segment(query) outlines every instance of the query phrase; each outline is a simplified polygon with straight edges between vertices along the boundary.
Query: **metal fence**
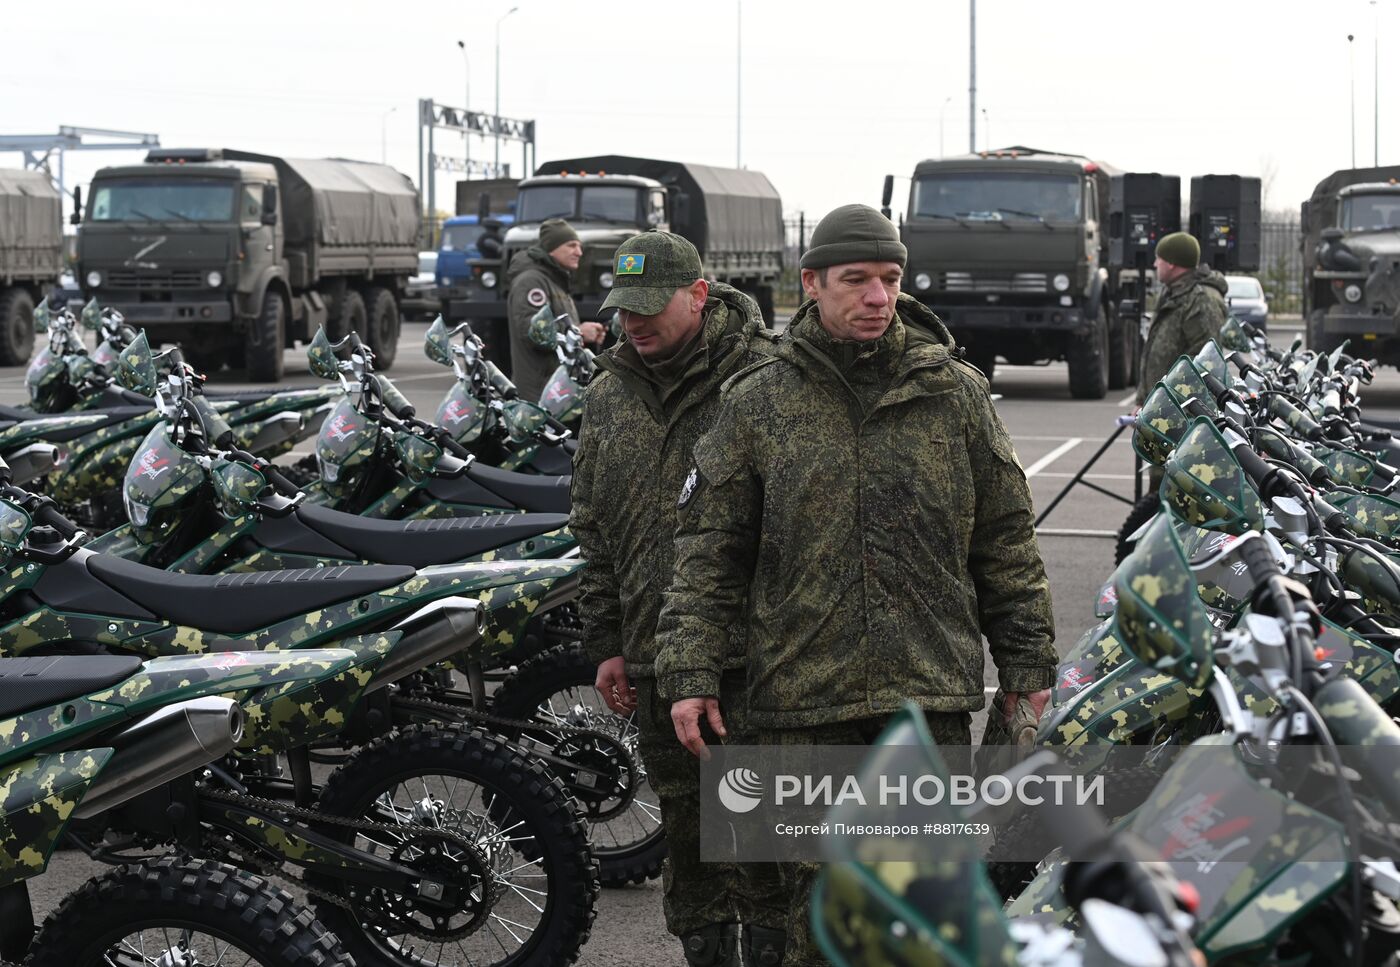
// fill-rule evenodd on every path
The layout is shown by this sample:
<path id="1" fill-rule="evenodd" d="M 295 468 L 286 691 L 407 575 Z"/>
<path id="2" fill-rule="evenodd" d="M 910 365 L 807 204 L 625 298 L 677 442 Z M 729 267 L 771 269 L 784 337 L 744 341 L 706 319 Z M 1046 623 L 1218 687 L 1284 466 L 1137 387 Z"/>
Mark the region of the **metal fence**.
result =
<path id="1" fill-rule="evenodd" d="M 1299 224 L 1296 220 L 1264 221 L 1261 226 L 1260 266 L 1256 274 L 1265 290 L 1272 314 L 1295 314 L 1300 312 L 1304 272 L 1301 246 L 1302 236 Z"/>

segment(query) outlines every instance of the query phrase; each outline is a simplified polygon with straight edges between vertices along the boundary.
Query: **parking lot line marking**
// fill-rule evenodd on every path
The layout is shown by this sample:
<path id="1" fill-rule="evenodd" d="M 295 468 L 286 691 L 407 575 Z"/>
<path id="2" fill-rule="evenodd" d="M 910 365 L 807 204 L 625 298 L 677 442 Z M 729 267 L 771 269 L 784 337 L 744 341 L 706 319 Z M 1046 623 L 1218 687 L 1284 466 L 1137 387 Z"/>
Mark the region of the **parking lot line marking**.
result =
<path id="1" fill-rule="evenodd" d="M 1069 439 L 1035 462 L 1024 471 L 1027 478 L 1033 477 L 1056 460 L 1083 442 L 1082 438 L 1075 437 Z"/>
<path id="2" fill-rule="evenodd" d="M 1120 407 L 1127 406 L 1136 402 L 1136 390 L 1134 392 L 1118 402 L 1116 405 Z"/>
<path id="3" fill-rule="evenodd" d="M 1083 479 L 1090 480 L 1100 480 L 1107 481 L 1111 480 L 1124 481 L 1130 481 L 1134 479 L 1134 475 L 1130 474 L 1096 473 L 1085 474 Z M 1065 472 L 1046 471 L 1039 474 L 1042 479 L 1058 478 L 1065 479 L 1073 477 L 1075 473 Z"/>

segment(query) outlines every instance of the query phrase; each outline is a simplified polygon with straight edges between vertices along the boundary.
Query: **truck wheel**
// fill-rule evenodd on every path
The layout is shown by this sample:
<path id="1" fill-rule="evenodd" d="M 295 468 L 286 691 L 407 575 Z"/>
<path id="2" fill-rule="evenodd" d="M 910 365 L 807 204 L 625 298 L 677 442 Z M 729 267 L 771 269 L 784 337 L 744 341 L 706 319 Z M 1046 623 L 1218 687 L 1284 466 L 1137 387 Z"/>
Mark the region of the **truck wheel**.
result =
<path id="1" fill-rule="evenodd" d="M 336 302 L 335 309 L 327 334 L 331 340 L 337 342 L 353 332 L 367 340 L 366 312 L 365 301 L 359 292 L 347 289 Z"/>
<path id="2" fill-rule="evenodd" d="M 399 308 L 392 291 L 383 287 L 373 287 L 366 291 L 365 301 L 367 308 L 367 334 L 363 333 L 375 355 L 375 367 L 378 371 L 391 369 L 396 356 L 401 324 Z"/>
<path id="3" fill-rule="evenodd" d="M 1125 388 L 1134 384 L 1134 360 L 1136 339 L 1130 323 L 1115 314 L 1110 326 L 1108 388 L 1114 390 Z M 1100 313 L 1105 312 L 1101 306 Z"/>
<path id="4" fill-rule="evenodd" d="M 28 361 L 34 346 L 33 318 L 34 302 L 29 292 L 21 288 L 12 288 L 0 294 L 0 365 L 22 365 Z"/>
<path id="5" fill-rule="evenodd" d="M 1074 334 L 1069 337 L 1067 351 L 1070 392 L 1075 399 L 1102 399 L 1108 390 L 1109 346 L 1109 335 L 1106 317 L 1101 309 L 1089 330 L 1082 334 Z"/>
<path id="6" fill-rule="evenodd" d="M 244 360 L 248 379 L 252 381 L 279 382 L 284 374 L 283 355 L 285 332 L 285 307 L 279 295 L 274 291 L 268 291 L 264 295 L 260 312 L 254 322 L 244 347 Z"/>
<path id="7" fill-rule="evenodd" d="M 1324 353 L 1330 352 L 1338 346 L 1341 340 L 1335 337 L 1330 338 L 1325 334 L 1324 325 L 1327 310 L 1323 308 L 1318 308 L 1309 313 L 1307 321 L 1307 348 L 1315 352 Z"/>

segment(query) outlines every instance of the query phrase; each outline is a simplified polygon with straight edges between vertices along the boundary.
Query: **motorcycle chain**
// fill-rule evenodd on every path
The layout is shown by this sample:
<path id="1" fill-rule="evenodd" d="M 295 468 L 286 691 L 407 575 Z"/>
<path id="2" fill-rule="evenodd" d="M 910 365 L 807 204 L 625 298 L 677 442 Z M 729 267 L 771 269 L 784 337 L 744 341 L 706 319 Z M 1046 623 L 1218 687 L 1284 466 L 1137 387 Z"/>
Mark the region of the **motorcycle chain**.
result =
<path id="1" fill-rule="evenodd" d="M 455 718 L 490 726 L 497 731 L 512 731 L 524 734 L 542 731 L 558 734 L 561 739 L 580 738 L 603 742 L 615 749 L 625 760 L 630 780 L 621 797 L 622 801 L 609 812 L 611 816 L 631 802 L 645 773 L 640 760 L 621 738 L 595 728 L 508 718 L 471 708 L 454 705 L 425 698 L 401 696 L 395 699 L 395 704 L 401 707 L 428 713 L 440 718 Z M 525 748 L 527 755 L 532 750 Z"/>
<path id="2" fill-rule="evenodd" d="M 201 791 L 203 796 L 233 805 L 265 812 L 277 813 L 314 824 L 331 825 L 363 832 L 373 832 L 395 837 L 423 835 L 447 840 L 478 857 L 481 868 L 492 869 L 491 864 L 482 857 L 482 850 L 467 838 L 450 830 L 413 823 L 391 825 L 368 820 L 337 816 L 271 799 L 206 787 Z M 238 866 L 265 877 L 277 877 L 294 883 L 311 895 L 340 907 L 358 919 L 365 913 L 338 893 L 310 882 L 305 875 L 297 876 L 288 875 L 279 864 L 270 859 L 264 860 L 259 850 L 238 852 Z M 416 938 L 435 941 L 469 935 L 479 927 L 479 921 L 475 920 L 457 931 L 433 933 L 417 926 L 412 919 L 395 922 L 393 926 Z M 487 907 L 493 906 L 505 891 L 505 886 L 498 881 L 492 883 Z M 224 849 L 225 843 L 214 843 L 216 849 Z"/>

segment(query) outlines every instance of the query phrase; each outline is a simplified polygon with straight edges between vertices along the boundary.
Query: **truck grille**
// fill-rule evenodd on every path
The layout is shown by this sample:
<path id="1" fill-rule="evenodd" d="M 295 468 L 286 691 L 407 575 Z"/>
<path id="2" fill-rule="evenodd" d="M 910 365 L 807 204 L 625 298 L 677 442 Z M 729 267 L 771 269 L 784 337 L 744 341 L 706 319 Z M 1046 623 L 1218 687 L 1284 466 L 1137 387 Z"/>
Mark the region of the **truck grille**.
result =
<path id="1" fill-rule="evenodd" d="M 203 273 L 199 270 L 141 271 L 129 269 L 112 269 L 105 273 L 104 285 L 114 289 L 159 290 L 163 291 L 197 289 L 203 286 Z"/>
<path id="2" fill-rule="evenodd" d="M 1047 292 L 1047 275 L 1043 273 L 1030 273 L 998 274 L 984 273 L 974 274 L 966 272 L 943 272 L 941 290 L 952 293 L 1012 293 L 1031 294 Z"/>

